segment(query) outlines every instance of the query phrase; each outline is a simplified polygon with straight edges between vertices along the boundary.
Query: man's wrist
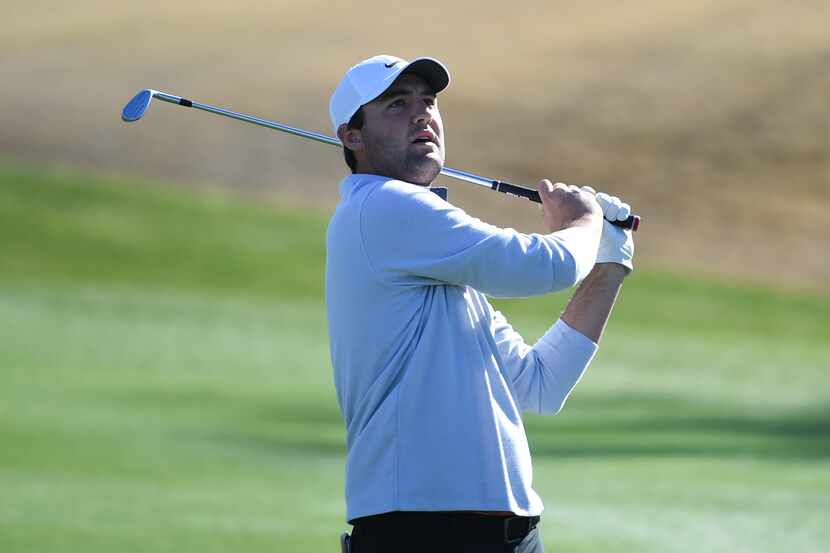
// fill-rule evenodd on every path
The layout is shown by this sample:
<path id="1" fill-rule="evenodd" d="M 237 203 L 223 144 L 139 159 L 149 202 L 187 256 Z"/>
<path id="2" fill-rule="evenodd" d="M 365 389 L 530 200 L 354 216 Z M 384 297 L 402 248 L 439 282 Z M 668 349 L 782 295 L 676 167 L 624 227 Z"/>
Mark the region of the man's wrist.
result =
<path id="1" fill-rule="evenodd" d="M 616 263 L 597 263 L 586 278 L 582 281 L 562 314 L 561 319 L 572 328 L 581 333 L 595 343 L 598 344 L 624 279 L 627 272 L 626 268 Z"/>
<path id="2" fill-rule="evenodd" d="M 612 282 L 621 282 L 631 271 L 630 269 L 620 263 L 614 262 L 597 262 L 594 266 L 586 279 L 591 278 L 606 279 Z"/>

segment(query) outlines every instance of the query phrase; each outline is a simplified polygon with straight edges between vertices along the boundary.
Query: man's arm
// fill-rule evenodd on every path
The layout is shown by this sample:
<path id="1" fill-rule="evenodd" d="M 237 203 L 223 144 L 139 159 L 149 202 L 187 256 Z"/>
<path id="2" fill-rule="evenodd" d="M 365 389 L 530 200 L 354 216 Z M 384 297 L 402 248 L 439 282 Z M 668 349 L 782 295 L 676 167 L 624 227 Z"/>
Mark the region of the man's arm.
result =
<path id="1" fill-rule="evenodd" d="M 560 318 L 531 348 L 497 311 L 492 316 L 492 327 L 506 375 L 510 380 L 522 410 L 545 415 L 554 415 L 562 409 L 569 395 L 587 369 L 598 348 L 597 343 L 601 336 L 627 271 L 626 267 L 616 263 L 600 263 L 595 265 L 588 277 L 583 280 Z"/>
<path id="2" fill-rule="evenodd" d="M 575 330 L 581 333 L 596 343 L 599 342 L 621 287 L 622 282 L 628 271 L 624 266 L 616 263 L 597 263 L 589 274 L 579 286 L 562 314 L 561 319 Z"/>
<path id="3" fill-rule="evenodd" d="M 508 228 L 500 228 L 484 223 L 442 200 L 426 188 L 394 180 L 386 180 L 366 188 L 360 211 L 360 241 L 366 261 L 375 273 L 391 284 L 405 287 L 439 284 L 469 286 L 489 296 L 502 297 L 531 296 L 569 288 L 586 277 L 595 263 L 602 230 L 600 207 L 591 195 L 561 184 L 544 190 L 543 200 L 550 204 L 546 209 L 552 221 L 546 234 L 524 234 Z"/>
<path id="4" fill-rule="evenodd" d="M 560 318 L 532 347 L 528 347 L 498 312 L 494 317 L 494 333 L 504 364 L 506 373 L 511 380 L 518 400 L 523 410 L 544 414 L 555 414 L 561 410 L 570 393 L 591 362 L 624 278 L 633 268 L 632 259 L 634 247 L 630 231 L 625 231 L 603 221 L 603 231 L 596 263 L 587 277 L 583 280 Z M 616 203 L 623 204 L 619 199 L 615 198 Z"/>

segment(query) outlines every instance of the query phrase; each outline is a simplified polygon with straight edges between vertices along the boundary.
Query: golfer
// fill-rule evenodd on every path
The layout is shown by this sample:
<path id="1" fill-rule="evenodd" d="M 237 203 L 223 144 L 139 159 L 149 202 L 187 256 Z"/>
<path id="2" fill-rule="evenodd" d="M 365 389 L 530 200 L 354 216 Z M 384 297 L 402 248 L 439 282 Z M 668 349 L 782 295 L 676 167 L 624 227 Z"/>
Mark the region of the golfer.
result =
<path id="1" fill-rule="evenodd" d="M 556 414 L 590 363 L 625 275 L 632 269 L 633 241 L 630 233 L 603 221 L 627 217 L 631 208 L 616 198 L 543 179 L 538 185 L 546 234 L 527 234 L 486 224 L 453 205 L 429 189 L 445 161 L 445 134 L 436 96 L 448 86 L 451 77 L 442 62 L 422 57 L 411 62 L 382 54 L 351 67 L 330 98 L 330 119 L 352 173 L 340 182 L 340 200 L 327 231 L 326 298 L 332 363 L 339 405 L 347 428 L 346 498 L 352 553 L 399 552 L 493 552 L 538 553 L 544 551 L 537 529 L 544 504 L 532 487 L 532 464 L 521 412 Z M 538 296 L 580 284 L 562 315 L 534 345 L 527 344 L 486 297 Z M 497 128 L 485 139 L 500 140 Z"/>

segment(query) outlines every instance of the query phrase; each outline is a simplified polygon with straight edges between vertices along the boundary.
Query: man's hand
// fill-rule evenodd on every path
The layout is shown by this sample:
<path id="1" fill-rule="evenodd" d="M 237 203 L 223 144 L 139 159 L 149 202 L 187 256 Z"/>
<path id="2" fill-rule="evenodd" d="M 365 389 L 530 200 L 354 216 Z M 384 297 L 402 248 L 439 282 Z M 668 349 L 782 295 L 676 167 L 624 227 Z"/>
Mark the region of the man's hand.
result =
<path id="1" fill-rule="evenodd" d="M 627 274 L 633 270 L 633 264 L 632 260 L 634 252 L 634 244 L 632 232 L 613 225 L 605 219 L 603 225 L 603 229 L 596 261 L 597 264 L 604 263 L 615 263 L 621 265 L 627 269 Z"/>
<path id="2" fill-rule="evenodd" d="M 629 274 L 633 269 L 633 258 L 634 250 L 633 233 L 629 230 L 624 230 L 609 223 L 609 221 L 624 220 L 630 215 L 631 209 L 629 205 L 618 198 L 604 193 L 596 193 L 591 187 L 583 186 L 582 190 L 587 193 L 596 195 L 596 199 L 602 210 L 604 218 L 602 235 L 598 252 L 596 263 L 616 263 L 626 268 Z"/>
<path id="3" fill-rule="evenodd" d="M 542 204 L 544 222 L 549 232 L 554 232 L 568 228 L 579 226 L 596 227 L 598 231 L 602 218 L 602 211 L 599 204 L 592 193 L 582 190 L 576 186 L 571 186 L 561 183 L 552 184 L 550 180 L 544 179 L 537 185 Z"/>

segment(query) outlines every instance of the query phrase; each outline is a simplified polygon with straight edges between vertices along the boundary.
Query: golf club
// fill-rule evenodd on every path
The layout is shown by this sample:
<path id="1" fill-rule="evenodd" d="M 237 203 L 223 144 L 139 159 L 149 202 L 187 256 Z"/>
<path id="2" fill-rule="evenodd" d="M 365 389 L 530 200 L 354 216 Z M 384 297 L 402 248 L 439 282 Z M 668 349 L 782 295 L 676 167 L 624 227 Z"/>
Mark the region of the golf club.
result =
<path id="1" fill-rule="evenodd" d="M 303 130 L 253 116 L 239 113 L 186 99 L 181 97 L 150 89 L 144 89 L 137 93 L 125 106 L 122 111 L 122 120 L 126 122 L 133 122 L 139 120 L 145 113 L 154 97 L 162 101 L 186 107 L 190 107 L 239 120 L 335 146 L 342 147 L 342 143 L 336 138 L 311 131 Z M 538 192 L 530 188 L 494 179 L 483 177 L 460 170 L 445 167 L 440 171 L 443 175 L 485 187 L 500 192 L 515 196 L 524 198 L 537 203 L 542 203 Z M 634 231 L 638 230 L 640 217 L 636 215 L 631 215 L 624 221 L 609 221 L 614 225 Z"/>

